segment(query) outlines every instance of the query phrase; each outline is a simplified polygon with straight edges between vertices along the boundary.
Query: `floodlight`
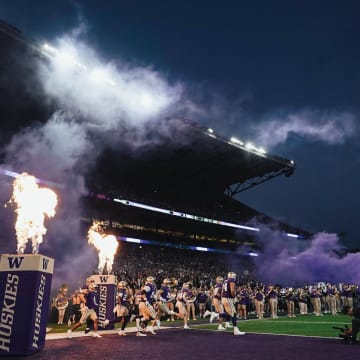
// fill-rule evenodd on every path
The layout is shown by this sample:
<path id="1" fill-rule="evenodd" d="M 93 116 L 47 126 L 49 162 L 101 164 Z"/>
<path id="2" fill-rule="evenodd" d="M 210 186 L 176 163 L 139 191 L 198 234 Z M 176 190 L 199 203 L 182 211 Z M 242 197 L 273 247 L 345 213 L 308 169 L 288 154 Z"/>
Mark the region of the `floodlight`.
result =
<path id="1" fill-rule="evenodd" d="M 243 144 L 244 146 L 244 143 L 235 137 L 231 137 L 230 140 L 232 143 L 237 144 L 242 146 Z"/>

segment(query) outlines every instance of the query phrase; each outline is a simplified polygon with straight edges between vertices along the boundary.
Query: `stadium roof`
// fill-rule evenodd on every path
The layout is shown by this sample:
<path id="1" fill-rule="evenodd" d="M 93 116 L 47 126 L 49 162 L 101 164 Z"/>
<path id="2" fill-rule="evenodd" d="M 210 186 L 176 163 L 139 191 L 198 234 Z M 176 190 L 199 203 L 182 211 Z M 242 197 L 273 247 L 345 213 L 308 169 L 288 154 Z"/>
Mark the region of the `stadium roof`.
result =
<path id="1" fill-rule="evenodd" d="M 129 149 L 122 148 L 117 151 L 105 151 L 98 162 L 97 173 L 103 175 L 107 182 L 106 187 L 121 183 L 130 184 L 137 189 L 141 188 L 148 192 L 160 192 L 167 195 L 178 193 L 183 194 L 190 191 L 191 196 L 197 196 L 226 193 L 231 196 L 239 192 L 280 175 L 290 176 L 296 167 L 293 161 L 264 153 L 260 150 L 246 147 L 217 135 L 205 128 L 199 126 L 187 120 L 173 117 L 165 120 L 159 125 L 159 129 L 164 129 L 164 121 L 173 136 L 151 145 L 142 148 L 141 153 L 133 152 Z M 160 134 L 154 134 L 157 139 Z"/>

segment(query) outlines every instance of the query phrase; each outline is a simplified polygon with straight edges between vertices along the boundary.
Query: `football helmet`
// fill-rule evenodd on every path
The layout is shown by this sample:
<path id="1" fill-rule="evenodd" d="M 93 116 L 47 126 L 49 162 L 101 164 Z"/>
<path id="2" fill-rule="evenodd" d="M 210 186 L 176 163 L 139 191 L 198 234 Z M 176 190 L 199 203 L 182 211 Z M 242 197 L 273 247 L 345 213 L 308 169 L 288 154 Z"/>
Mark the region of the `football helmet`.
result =
<path id="1" fill-rule="evenodd" d="M 125 288 L 127 284 L 127 282 L 123 280 L 119 282 L 117 286 L 119 287 L 117 288 Z"/>

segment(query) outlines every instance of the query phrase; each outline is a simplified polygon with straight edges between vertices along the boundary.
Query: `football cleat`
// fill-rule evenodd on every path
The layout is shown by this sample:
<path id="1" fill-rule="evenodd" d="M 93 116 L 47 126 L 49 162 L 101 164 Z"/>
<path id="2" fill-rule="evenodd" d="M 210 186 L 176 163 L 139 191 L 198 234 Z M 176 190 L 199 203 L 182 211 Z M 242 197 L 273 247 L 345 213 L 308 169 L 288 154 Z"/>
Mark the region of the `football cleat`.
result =
<path id="1" fill-rule="evenodd" d="M 214 319 L 215 319 L 219 317 L 219 314 L 214 312 L 212 312 L 210 316 L 210 323 L 212 323 Z"/>
<path id="2" fill-rule="evenodd" d="M 153 328 L 154 327 L 150 327 L 148 330 L 148 332 L 149 332 L 154 335 L 156 335 L 156 333 Z"/>
<path id="3" fill-rule="evenodd" d="M 241 332 L 237 327 L 234 327 L 234 335 L 245 335 L 245 332 Z"/>
<path id="4" fill-rule="evenodd" d="M 104 321 L 100 323 L 101 327 L 105 328 L 108 324 L 109 326 L 110 321 L 108 319 L 104 320 Z"/>
<path id="5" fill-rule="evenodd" d="M 141 337 L 146 336 L 147 336 L 147 335 L 140 331 L 139 330 L 136 334 L 136 336 L 143 336 Z"/>
<path id="6" fill-rule="evenodd" d="M 67 336 L 70 340 L 72 337 L 72 330 L 68 329 L 70 330 L 67 330 Z"/>
<path id="7" fill-rule="evenodd" d="M 218 330 L 221 331 L 226 330 L 225 327 L 223 327 L 220 323 L 218 326 Z"/>

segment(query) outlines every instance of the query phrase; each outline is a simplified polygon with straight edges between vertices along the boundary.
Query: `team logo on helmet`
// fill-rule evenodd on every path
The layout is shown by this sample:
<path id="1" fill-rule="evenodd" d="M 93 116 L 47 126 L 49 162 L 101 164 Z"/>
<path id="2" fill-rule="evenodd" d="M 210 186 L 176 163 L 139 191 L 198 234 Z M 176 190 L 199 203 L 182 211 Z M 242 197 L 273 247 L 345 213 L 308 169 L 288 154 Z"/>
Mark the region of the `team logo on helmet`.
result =
<path id="1" fill-rule="evenodd" d="M 236 273 L 234 272 L 229 272 L 227 276 L 229 279 L 236 279 Z"/>

